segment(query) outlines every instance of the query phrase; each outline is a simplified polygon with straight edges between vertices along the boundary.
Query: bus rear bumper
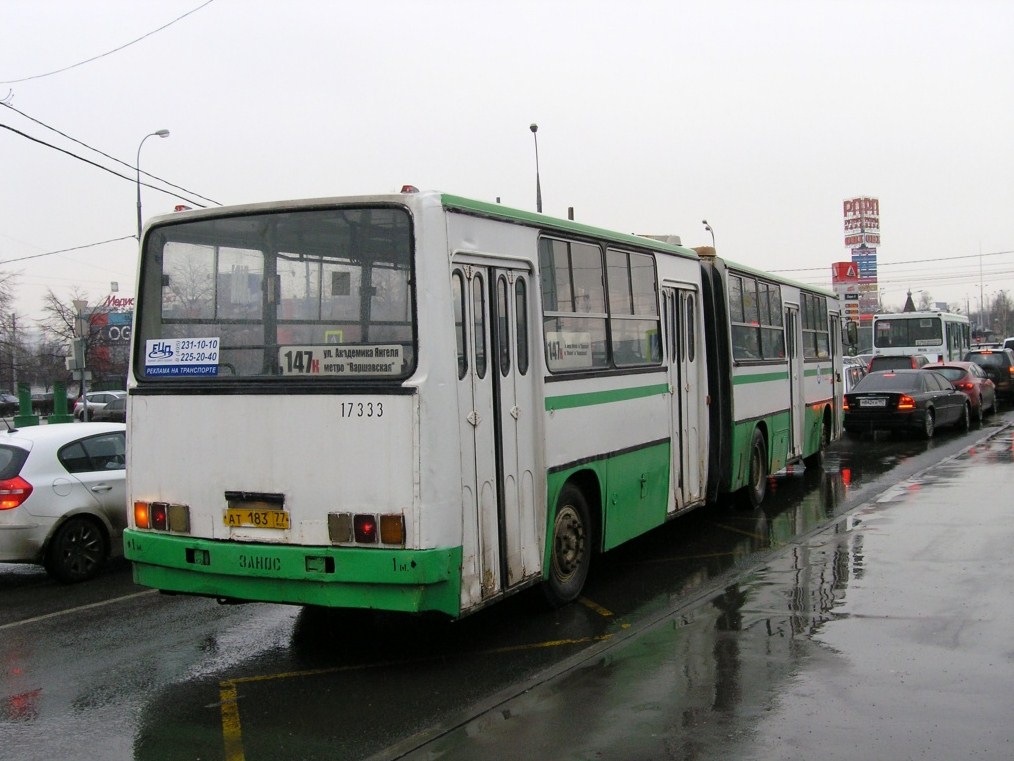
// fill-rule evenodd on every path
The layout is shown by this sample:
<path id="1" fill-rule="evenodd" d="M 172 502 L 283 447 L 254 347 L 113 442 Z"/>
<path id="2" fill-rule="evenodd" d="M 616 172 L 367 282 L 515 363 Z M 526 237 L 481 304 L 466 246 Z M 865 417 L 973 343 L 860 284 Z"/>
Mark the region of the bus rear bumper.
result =
<path id="1" fill-rule="evenodd" d="M 135 583 L 163 591 L 237 600 L 411 612 L 436 611 L 456 618 L 460 613 L 460 575 L 462 552 L 460 547 L 423 550 L 378 548 L 315 547 L 226 542 L 127 529 L 124 533 L 124 554 L 132 563 Z"/>

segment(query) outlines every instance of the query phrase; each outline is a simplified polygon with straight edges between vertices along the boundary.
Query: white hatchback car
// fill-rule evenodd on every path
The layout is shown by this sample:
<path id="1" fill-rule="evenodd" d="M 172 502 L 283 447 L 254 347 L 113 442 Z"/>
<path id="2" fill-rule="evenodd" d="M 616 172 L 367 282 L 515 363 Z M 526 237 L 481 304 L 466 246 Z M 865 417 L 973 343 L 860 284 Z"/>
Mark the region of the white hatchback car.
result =
<path id="1" fill-rule="evenodd" d="M 125 471 L 125 424 L 88 422 L 39 425 L 0 432 L 0 562 L 18 562 L 42 564 L 51 576 L 63 582 L 78 582 L 95 576 L 110 556 L 122 554 L 122 533 L 127 521 Z"/>

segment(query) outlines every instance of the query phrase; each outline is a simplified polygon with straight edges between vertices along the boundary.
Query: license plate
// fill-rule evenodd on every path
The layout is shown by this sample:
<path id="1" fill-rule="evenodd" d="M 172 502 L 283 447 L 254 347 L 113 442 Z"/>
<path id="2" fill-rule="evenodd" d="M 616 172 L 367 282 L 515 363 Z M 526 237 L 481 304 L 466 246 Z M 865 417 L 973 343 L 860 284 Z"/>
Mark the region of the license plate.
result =
<path id="1" fill-rule="evenodd" d="M 863 398 L 859 400 L 860 402 L 860 406 L 865 407 L 886 407 L 886 399 L 880 398 Z"/>
<path id="2" fill-rule="evenodd" d="M 288 512 L 275 509 L 227 508 L 224 517 L 224 524 L 231 527 L 251 527 L 275 529 L 290 529 L 290 517 Z"/>

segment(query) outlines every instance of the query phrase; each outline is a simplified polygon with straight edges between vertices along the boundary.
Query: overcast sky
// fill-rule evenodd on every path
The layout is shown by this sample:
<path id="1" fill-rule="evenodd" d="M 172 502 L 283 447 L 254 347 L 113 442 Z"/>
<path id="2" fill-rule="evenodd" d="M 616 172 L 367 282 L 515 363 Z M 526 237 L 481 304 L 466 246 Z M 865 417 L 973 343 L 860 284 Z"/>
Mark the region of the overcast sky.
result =
<path id="1" fill-rule="evenodd" d="M 15 109 L 0 108 L 0 124 L 125 174 L 125 180 L 8 129 L 0 129 L 0 271 L 18 272 L 18 314 L 37 318 L 47 288 L 66 298 L 75 286 L 95 301 L 104 299 L 115 280 L 122 295 L 132 295 L 136 260 L 135 155 L 145 134 L 168 128 L 171 137 L 145 141 L 140 168 L 188 190 L 175 193 L 208 205 L 396 191 L 405 183 L 535 210 L 535 150 L 529 124 L 537 121 L 543 211 L 619 231 L 679 235 L 687 246 L 711 243 L 701 219 L 712 223 L 720 256 L 830 287 L 830 263 L 845 260 L 842 200 L 863 194 L 880 199 L 882 243 L 878 253 L 884 301 L 900 308 L 908 288 L 975 308 L 980 292 L 1014 291 L 1014 3 L 1009 0 L 686 0 L 393 1 L 255 0 L 0 0 L 0 98 Z M 170 212 L 180 199 L 144 188 L 143 217 Z M 126 162 L 119 165 L 80 143 Z"/>

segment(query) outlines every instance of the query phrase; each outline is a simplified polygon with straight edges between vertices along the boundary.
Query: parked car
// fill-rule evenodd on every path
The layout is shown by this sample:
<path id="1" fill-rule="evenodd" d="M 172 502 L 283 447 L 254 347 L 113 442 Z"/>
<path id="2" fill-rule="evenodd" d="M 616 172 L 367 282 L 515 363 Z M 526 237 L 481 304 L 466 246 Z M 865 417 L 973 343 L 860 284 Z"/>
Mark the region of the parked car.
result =
<path id="1" fill-rule="evenodd" d="M 13 415 L 18 411 L 18 407 L 19 401 L 18 397 L 8 392 L 0 392 L 0 415 L 5 417 Z"/>
<path id="2" fill-rule="evenodd" d="M 997 411 L 996 386 L 980 366 L 973 362 L 954 362 L 931 363 L 924 369 L 931 369 L 945 376 L 955 388 L 965 393 L 969 398 L 971 405 L 972 418 L 981 425 L 985 412 L 993 413 Z"/>
<path id="3" fill-rule="evenodd" d="M 87 393 L 88 420 L 92 418 L 93 413 L 114 399 L 126 396 L 126 391 L 97 391 Z M 73 412 L 74 418 L 80 421 L 85 421 L 85 415 L 84 404 L 80 395 L 75 402 Z"/>
<path id="4" fill-rule="evenodd" d="M 970 426 L 971 406 L 968 397 L 962 392 L 953 387 L 946 377 L 935 371 L 904 369 L 893 371 L 878 371 L 869 374 L 860 381 L 853 390 L 845 395 L 843 428 L 850 434 L 876 430 L 913 430 L 919 432 L 926 438 L 932 438 L 937 427 L 954 425 L 966 432 Z"/>
<path id="5" fill-rule="evenodd" d="M 127 397 L 123 396 L 117 398 L 94 410 L 89 409 L 89 416 L 91 420 L 98 422 L 115 422 L 126 423 L 126 409 Z"/>
<path id="6" fill-rule="evenodd" d="M 67 583 L 85 580 L 95 575 L 111 555 L 122 554 L 122 533 L 127 521 L 125 476 L 125 425 L 117 423 L 63 424 L 32 426 L 0 432 L 0 562 L 34 563 L 43 565 L 52 577 Z"/>
<path id="7" fill-rule="evenodd" d="M 918 369 L 930 363 L 927 356 L 923 354 L 914 354 L 912 355 L 875 355 L 870 361 L 867 371 L 871 372 L 888 370 L 907 369 Z"/>
<path id="8" fill-rule="evenodd" d="M 973 349 L 965 354 L 962 361 L 970 361 L 978 364 L 995 384 L 997 394 L 1010 399 L 1014 399 L 1014 349 Z"/>

